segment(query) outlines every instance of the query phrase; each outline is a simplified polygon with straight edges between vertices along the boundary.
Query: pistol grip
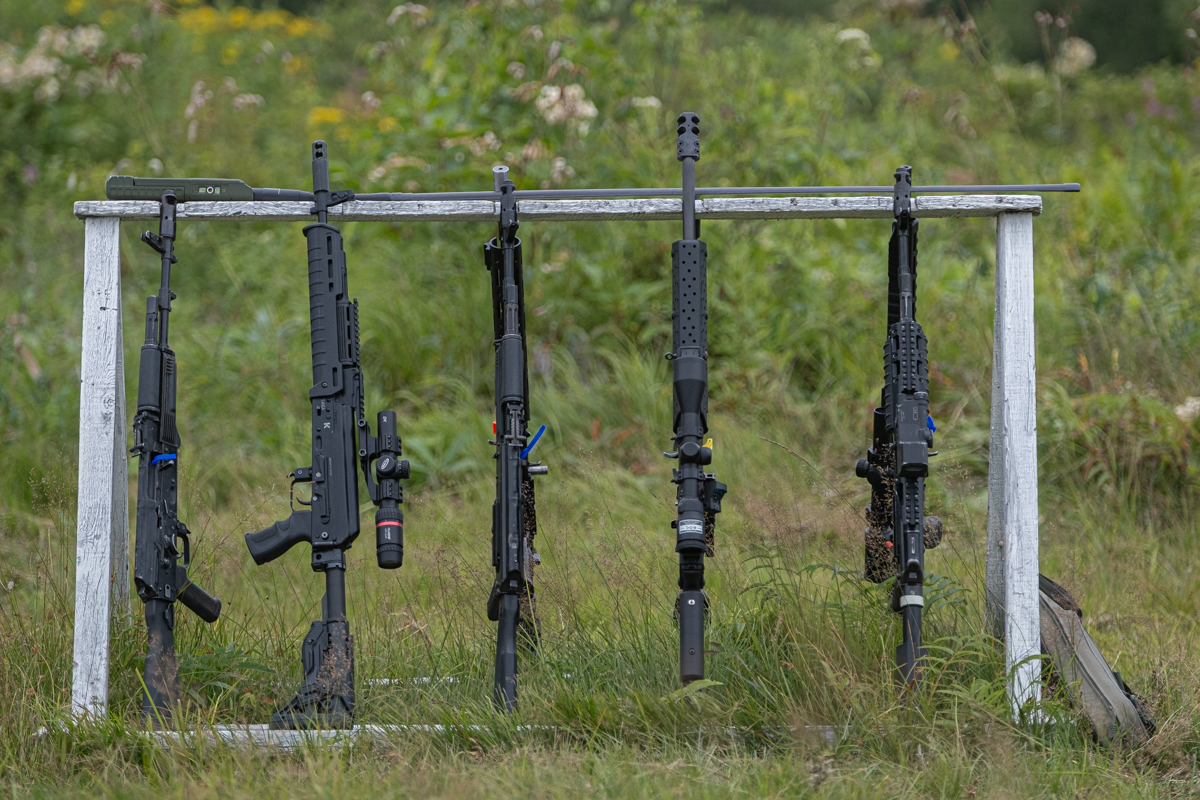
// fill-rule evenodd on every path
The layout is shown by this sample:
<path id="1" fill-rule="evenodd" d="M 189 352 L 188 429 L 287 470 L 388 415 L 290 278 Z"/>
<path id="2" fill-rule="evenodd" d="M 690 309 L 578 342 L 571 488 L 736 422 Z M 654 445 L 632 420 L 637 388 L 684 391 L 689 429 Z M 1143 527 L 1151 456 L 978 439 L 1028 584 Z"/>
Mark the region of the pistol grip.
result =
<path id="1" fill-rule="evenodd" d="M 221 601 L 213 597 L 194 583 L 189 578 L 177 594 L 178 600 L 203 620 L 208 623 L 214 623 L 218 619 L 222 606 Z"/>
<path id="2" fill-rule="evenodd" d="M 256 564 L 260 566 L 276 559 L 297 544 L 306 541 L 311 541 L 311 520 L 312 512 L 307 510 L 298 510 L 293 512 L 288 519 L 275 522 L 272 526 L 256 532 L 246 534 L 245 539 L 248 549 Z"/>

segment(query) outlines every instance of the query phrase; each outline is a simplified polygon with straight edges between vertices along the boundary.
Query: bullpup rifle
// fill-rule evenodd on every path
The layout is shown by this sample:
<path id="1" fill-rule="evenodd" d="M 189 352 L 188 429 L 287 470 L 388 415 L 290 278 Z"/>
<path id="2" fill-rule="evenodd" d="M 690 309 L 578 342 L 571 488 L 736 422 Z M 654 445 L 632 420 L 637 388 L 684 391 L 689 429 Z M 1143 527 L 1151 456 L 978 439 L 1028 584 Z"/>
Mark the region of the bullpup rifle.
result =
<path id="1" fill-rule="evenodd" d="M 928 407 L 927 337 L 915 318 L 918 222 L 912 215 L 911 166 L 902 166 L 895 172 L 894 217 L 889 248 L 888 334 L 884 348 L 885 383 L 880 407 L 874 411 L 873 442 L 866 459 L 858 461 L 855 474 L 869 481 L 872 491 L 866 515 L 868 526 L 865 536 L 865 577 L 878 584 L 894 577 L 891 607 L 902 619 L 902 640 L 895 653 L 902 684 L 914 689 L 921 680 L 927 651 L 921 640 L 925 548 L 937 547 L 943 534 L 940 518 L 924 515 L 925 486 L 935 429 Z"/>
<path id="2" fill-rule="evenodd" d="M 326 591 L 322 601 L 322 619 L 313 623 L 302 645 L 303 684 L 295 696 L 272 717 L 271 727 L 290 729 L 351 727 L 355 708 L 353 641 L 346 616 L 345 581 L 346 553 L 359 534 L 358 468 L 362 468 L 376 512 L 377 564 L 383 568 L 398 568 L 402 562 L 403 516 L 399 506 L 403 499 L 399 480 L 409 477 L 409 463 L 399 460 L 401 446 L 393 410 L 378 413 L 379 437 L 373 437 L 364 416 L 359 344 L 357 302 L 349 299 L 342 234 L 326 220 L 328 208 L 353 196 L 350 192 L 330 192 L 325 142 L 313 143 L 314 209 L 318 222 L 303 229 L 307 238 L 313 383 L 309 395 L 312 407 L 312 464 L 291 472 L 292 483 L 311 483 L 311 499 L 295 501 L 308 508 L 293 510 L 290 517 L 244 537 L 255 564 L 264 565 L 304 541 L 311 546 L 311 569 L 325 574 Z"/>
<path id="3" fill-rule="evenodd" d="M 171 301 L 176 298 L 170 287 L 171 267 L 177 260 L 173 250 L 176 233 L 177 196 L 169 190 L 160 194 L 160 233 L 145 232 L 140 238 L 161 255 L 161 280 L 158 294 L 147 299 L 145 342 L 140 353 L 137 412 L 134 421 L 134 445 L 130 452 L 139 458 L 134 578 L 137 594 L 143 602 L 148 636 L 148 648 L 144 667 L 142 713 L 147 720 L 160 724 L 169 721 L 182 700 L 174 645 L 175 601 L 180 602 L 210 624 L 218 619 L 222 604 L 190 580 L 188 572 L 191 560 L 190 530 L 178 517 L 178 460 L 181 441 L 176 422 L 177 362 L 168 342 Z"/>
<path id="4" fill-rule="evenodd" d="M 493 506 L 492 541 L 496 578 L 487 605 L 488 619 L 498 623 L 493 699 L 498 708 L 510 713 L 515 709 L 518 634 L 527 646 L 537 645 L 537 626 L 532 567 L 541 561 L 533 545 L 537 529 L 533 476 L 546 475 L 549 469 L 539 462 L 530 462 L 529 455 L 546 429 L 544 424 L 531 438 L 529 434 L 529 399 L 523 273 L 514 186 L 505 167 L 494 167 L 494 179 L 500 198 L 500 215 L 497 236 L 484 245 L 485 264 L 491 275 L 495 345 L 495 440 L 489 443 L 496 445 L 496 499 Z"/>
<path id="5" fill-rule="evenodd" d="M 676 532 L 676 550 L 679 560 L 679 592 L 675 611 L 680 633 L 680 677 L 684 685 L 704 677 L 704 630 L 708 601 L 705 591 L 704 558 L 713 555 L 716 516 L 728 487 L 703 469 L 712 462 L 712 439 L 706 439 L 708 406 L 707 339 L 707 244 L 699 239 L 699 223 L 695 218 L 695 163 L 700 157 L 699 116 L 687 111 L 677 119 L 677 158 L 682 164 L 682 202 L 683 238 L 672 245 L 673 321 L 673 350 L 666 355 L 673 365 L 673 443 L 676 451 L 663 454 L 680 462 L 671 479 L 677 488 L 677 518 L 671 523 Z"/>

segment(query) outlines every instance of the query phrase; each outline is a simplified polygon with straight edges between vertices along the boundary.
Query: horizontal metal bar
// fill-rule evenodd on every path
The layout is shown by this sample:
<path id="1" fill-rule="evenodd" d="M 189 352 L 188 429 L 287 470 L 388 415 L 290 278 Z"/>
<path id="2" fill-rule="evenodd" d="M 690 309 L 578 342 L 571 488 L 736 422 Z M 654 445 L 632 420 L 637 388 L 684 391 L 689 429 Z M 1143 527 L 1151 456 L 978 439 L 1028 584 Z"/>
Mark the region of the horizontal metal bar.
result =
<path id="1" fill-rule="evenodd" d="M 816 186 L 812 187 L 706 187 L 696 188 L 696 197 L 741 196 L 787 196 L 855 194 L 891 194 L 892 186 Z M 610 189 L 518 190 L 513 193 L 518 200 L 539 199 L 599 199 L 680 197 L 682 192 L 680 188 L 619 188 Z M 1081 188 L 1079 183 L 1053 184 L 977 185 L 944 185 L 914 186 L 911 191 L 916 194 L 965 194 L 1036 192 L 1079 192 Z M 487 191 L 470 192 L 404 193 L 367 193 L 354 195 L 357 200 L 398 202 L 431 201 L 499 200 L 499 193 Z M 254 190 L 258 192 L 278 190 Z"/>
<path id="2" fill-rule="evenodd" d="M 764 219 L 892 218 L 893 198 L 888 197 L 790 198 L 757 197 L 707 198 L 696 201 L 696 217 L 703 220 Z M 519 213 L 524 221 L 678 220 L 682 213 L 681 200 L 669 198 L 650 199 L 520 200 Z M 329 221 L 369 221 L 496 222 L 499 212 L 498 204 L 489 200 L 406 202 L 352 201 L 329 209 Z M 957 195 L 914 197 L 914 213 L 921 218 L 956 218 L 989 217 L 1011 212 L 1041 213 L 1042 201 L 1038 195 Z M 313 221 L 310 202 L 192 202 L 179 205 L 178 219 L 208 220 Z M 76 217 L 114 217 L 133 220 L 157 219 L 159 207 L 155 201 L 80 201 L 74 207 Z"/>

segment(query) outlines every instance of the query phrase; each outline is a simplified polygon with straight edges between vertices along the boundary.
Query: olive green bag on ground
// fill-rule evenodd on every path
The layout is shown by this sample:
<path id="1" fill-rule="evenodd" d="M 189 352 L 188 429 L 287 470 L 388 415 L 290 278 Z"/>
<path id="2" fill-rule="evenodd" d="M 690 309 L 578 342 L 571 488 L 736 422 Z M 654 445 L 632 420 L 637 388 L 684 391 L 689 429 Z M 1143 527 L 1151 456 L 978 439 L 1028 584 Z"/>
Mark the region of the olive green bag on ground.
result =
<path id="1" fill-rule="evenodd" d="M 1043 653 L 1049 656 L 1052 666 L 1072 700 L 1080 705 L 1091 724 L 1097 740 L 1106 744 L 1141 744 L 1154 732 L 1155 724 L 1144 704 L 1109 666 L 1096 644 L 1083 627 L 1081 608 L 1066 590 L 1046 577 L 1039 575 L 1040 621 Z"/>

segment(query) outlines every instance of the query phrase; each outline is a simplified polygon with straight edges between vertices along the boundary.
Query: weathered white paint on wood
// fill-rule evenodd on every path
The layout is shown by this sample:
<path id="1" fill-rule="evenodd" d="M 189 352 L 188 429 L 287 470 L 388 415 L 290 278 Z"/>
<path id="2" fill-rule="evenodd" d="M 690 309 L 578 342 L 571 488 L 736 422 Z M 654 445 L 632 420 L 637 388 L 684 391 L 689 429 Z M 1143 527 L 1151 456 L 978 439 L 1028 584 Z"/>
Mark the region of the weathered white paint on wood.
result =
<path id="1" fill-rule="evenodd" d="M 110 623 L 113 600 L 123 596 L 114 583 L 128 584 L 127 478 L 125 473 L 124 394 L 119 257 L 119 218 L 86 220 L 85 239 L 78 475 L 76 584 L 72 704 L 75 714 L 103 714 L 107 707 Z"/>
<path id="2" fill-rule="evenodd" d="M 1014 715 L 1027 701 L 1040 699 L 1040 662 L 1029 660 L 1041 653 L 1038 587 L 1038 486 L 1034 312 L 1033 230 L 1031 213 L 1011 213 L 998 216 L 991 448 L 987 566 L 988 608 L 995 625 L 1003 630 Z"/>
<path id="3" fill-rule="evenodd" d="M 707 220 L 770 219 L 891 218 L 892 197 L 870 196 L 862 197 L 813 197 L 703 198 L 696 201 L 696 217 Z M 674 220 L 681 217 L 682 203 L 678 198 L 641 199 L 523 200 L 518 205 L 522 220 L 537 221 Z M 498 204 L 492 201 L 379 202 L 353 201 L 329 209 L 330 221 L 433 221 L 494 222 L 499 214 Z M 1041 213 L 1042 201 L 1039 195 L 932 195 L 915 198 L 916 212 L 923 218 L 990 217 L 1009 212 Z M 197 220 L 251 218 L 262 221 L 313 221 L 310 202 L 194 202 L 179 205 L 178 218 Z M 157 201 L 82 201 L 74 204 L 77 217 L 119 217 L 123 219 L 157 219 Z"/>
<path id="4" fill-rule="evenodd" d="M 118 614 L 132 614 L 130 591 L 131 576 L 130 563 L 128 444 L 127 440 L 125 378 L 123 350 L 123 327 L 120 300 L 118 296 L 117 329 L 115 339 L 115 353 L 116 357 L 113 443 L 111 536 L 112 546 L 112 591 L 113 613 Z M 119 255 L 117 266 L 119 296 Z"/>

